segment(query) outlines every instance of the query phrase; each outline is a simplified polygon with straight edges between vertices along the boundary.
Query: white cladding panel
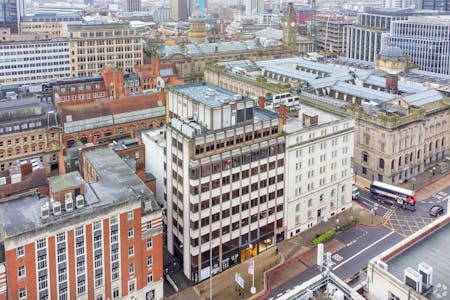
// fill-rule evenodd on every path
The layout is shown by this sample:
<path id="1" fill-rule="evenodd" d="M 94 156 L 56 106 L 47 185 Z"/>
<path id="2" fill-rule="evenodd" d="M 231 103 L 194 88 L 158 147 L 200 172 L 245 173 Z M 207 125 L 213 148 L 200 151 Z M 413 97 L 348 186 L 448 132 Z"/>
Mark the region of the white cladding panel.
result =
<path id="1" fill-rule="evenodd" d="M 227 105 L 225 106 L 224 106 L 222 111 L 223 117 L 223 127 L 226 128 L 230 127 L 231 125 L 231 106 Z"/>
<path id="2" fill-rule="evenodd" d="M 212 119 L 213 125 L 213 130 L 217 130 L 222 128 L 222 109 L 220 108 L 215 108 L 213 111 L 213 121 Z"/>

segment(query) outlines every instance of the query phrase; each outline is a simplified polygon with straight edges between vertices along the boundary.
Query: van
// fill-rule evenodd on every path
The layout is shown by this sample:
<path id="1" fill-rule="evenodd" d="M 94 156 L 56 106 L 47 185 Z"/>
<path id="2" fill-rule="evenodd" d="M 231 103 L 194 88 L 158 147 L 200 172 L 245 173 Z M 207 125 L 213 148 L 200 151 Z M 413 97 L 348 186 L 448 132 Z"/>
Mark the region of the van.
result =
<path id="1" fill-rule="evenodd" d="M 352 199 L 354 200 L 358 200 L 359 196 L 359 188 L 354 184 L 353 183 L 352 190 Z"/>

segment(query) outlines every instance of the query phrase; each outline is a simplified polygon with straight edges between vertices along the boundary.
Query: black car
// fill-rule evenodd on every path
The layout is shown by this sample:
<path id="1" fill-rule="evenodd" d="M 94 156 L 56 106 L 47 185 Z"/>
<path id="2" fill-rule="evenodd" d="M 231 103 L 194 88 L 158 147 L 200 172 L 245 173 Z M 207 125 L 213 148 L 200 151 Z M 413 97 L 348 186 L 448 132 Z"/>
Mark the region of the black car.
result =
<path id="1" fill-rule="evenodd" d="M 445 210 L 443 206 L 439 205 L 433 205 L 429 210 L 429 214 L 430 216 L 435 217 L 443 215 Z"/>

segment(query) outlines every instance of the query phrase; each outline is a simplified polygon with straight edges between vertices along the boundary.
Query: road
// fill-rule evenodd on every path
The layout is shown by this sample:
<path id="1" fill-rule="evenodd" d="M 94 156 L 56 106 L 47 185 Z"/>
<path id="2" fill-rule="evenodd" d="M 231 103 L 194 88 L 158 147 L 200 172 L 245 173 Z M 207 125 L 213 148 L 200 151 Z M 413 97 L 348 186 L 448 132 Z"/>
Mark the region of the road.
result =
<path id="1" fill-rule="evenodd" d="M 343 232 L 337 234 L 336 239 L 344 245 L 341 249 L 332 254 L 332 272 L 343 280 L 345 280 L 356 274 L 366 267 L 369 260 L 398 243 L 406 237 L 416 232 L 434 220 L 428 213 L 429 208 L 435 204 L 439 204 L 447 208 L 447 204 L 450 199 L 450 186 L 448 186 L 425 199 L 416 202 L 416 211 L 412 211 L 401 209 L 385 203 L 376 202 L 370 199 L 370 193 L 364 190 L 360 191 L 360 198 L 358 202 L 368 209 L 373 208 L 375 203 L 378 203 L 377 214 L 382 216 L 386 221 L 385 225 L 380 227 L 355 227 Z M 306 281 L 319 274 L 319 270 L 317 264 L 271 290 L 269 295 L 265 299 L 273 300 L 290 291 L 301 283 Z M 303 259 L 299 257 L 299 262 Z"/>
<path id="2" fill-rule="evenodd" d="M 344 280 L 359 272 L 359 271 L 367 266 L 369 260 L 378 254 L 391 247 L 403 239 L 401 235 L 384 227 L 355 227 L 343 232 L 338 233 L 336 237 L 339 241 L 345 244 L 343 248 L 332 255 L 332 272 Z M 319 274 L 318 266 L 314 266 L 309 269 L 272 290 L 266 299 L 274 299 L 291 290 L 300 283 L 305 281 Z"/>

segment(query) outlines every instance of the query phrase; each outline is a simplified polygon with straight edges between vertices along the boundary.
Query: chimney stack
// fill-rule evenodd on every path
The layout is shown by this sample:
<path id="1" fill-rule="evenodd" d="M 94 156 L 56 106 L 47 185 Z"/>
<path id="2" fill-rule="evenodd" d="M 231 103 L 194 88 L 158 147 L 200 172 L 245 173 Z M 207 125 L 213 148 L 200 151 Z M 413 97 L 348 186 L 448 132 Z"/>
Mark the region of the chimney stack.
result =
<path id="1" fill-rule="evenodd" d="M 287 110 L 286 105 L 282 104 L 281 106 L 280 104 L 279 112 L 282 118 L 282 121 L 283 125 L 286 125 L 287 119 Z"/>
<path id="2" fill-rule="evenodd" d="M 261 96 L 259 96 L 258 99 L 258 106 L 263 109 L 265 108 L 265 97 Z"/>
<path id="3" fill-rule="evenodd" d="M 386 76 L 386 91 L 389 93 L 394 94 L 398 94 L 398 79 L 397 75 L 391 74 L 390 74 Z"/>
<path id="4" fill-rule="evenodd" d="M 23 178 L 28 175 L 32 173 L 32 163 L 29 161 L 25 161 L 27 162 L 21 162 L 20 168 L 21 170 L 21 174 L 22 178 Z"/>

